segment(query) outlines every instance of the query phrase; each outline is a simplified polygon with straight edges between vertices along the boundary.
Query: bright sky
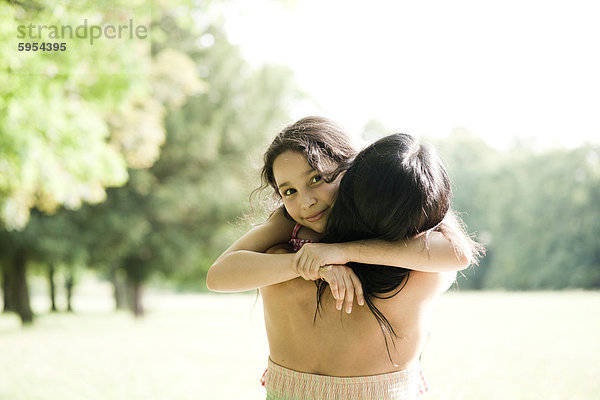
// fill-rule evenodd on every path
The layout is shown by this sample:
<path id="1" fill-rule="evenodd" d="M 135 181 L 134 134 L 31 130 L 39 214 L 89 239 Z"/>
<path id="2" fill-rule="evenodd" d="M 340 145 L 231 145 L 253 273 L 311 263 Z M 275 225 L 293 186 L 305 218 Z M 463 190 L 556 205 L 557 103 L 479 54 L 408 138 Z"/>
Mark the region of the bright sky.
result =
<path id="1" fill-rule="evenodd" d="M 445 1 L 411 1 L 299 0 L 288 6 L 266 0 L 240 0 L 227 12 L 226 25 L 232 42 L 239 44 L 245 57 L 254 64 L 275 63 L 288 65 L 294 70 L 296 81 L 315 101 L 293 110 L 295 119 L 312 113 L 327 116 L 358 132 L 370 118 L 378 119 L 393 130 L 420 135 L 445 136 L 456 127 L 465 127 L 494 145 L 503 147 L 511 143 L 514 136 L 530 139 L 541 146 L 567 145 L 575 146 L 585 141 L 600 143 L 600 5 L 597 1 L 513 0 L 494 2 L 471 0 Z"/>

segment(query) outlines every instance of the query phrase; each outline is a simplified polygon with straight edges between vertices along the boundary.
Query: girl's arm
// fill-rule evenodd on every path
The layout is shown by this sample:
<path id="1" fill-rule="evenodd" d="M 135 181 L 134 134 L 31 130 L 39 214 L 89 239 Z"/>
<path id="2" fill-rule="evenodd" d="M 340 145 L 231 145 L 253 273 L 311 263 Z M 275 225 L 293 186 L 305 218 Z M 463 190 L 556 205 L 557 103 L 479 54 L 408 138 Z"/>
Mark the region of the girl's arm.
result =
<path id="1" fill-rule="evenodd" d="M 253 228 L 239 239 L 222 254 L 217 259 L 210 268 L 207 275 L 207 286 L 210 290 L 220 292 L 233 292 L 244 291 L 279 283 L 300 277 L 294 268 L 293 261 L 294 253 L 286 254 L 264 254 L 268 249 L 277 244 L 285 242 L 289 239 L 294 223 L 285 217 L 283 211 L 279 209 L 272 214 L 266 222 Z"/>
<path id="2" fill-rule="evenodd" d="M 252 229 L 239 239 L 222 254 L 213 264 L 210 268 L 207 275 L 207 286 L 210 290 L 218 292 L 233 292 L 244 291 L 277 284 L 300 277 L 293 263 L 295 253 L 290 253 L 283 249 L 278 249 L 275 245 L 285 242 L 290 236 L 294 223 L 288 220 L 281 210 L 276 210 L 266 222 Z M 322 278 L 329 282 L 335 299 L 337 309 L 341 310 L 344 303 L 347 314 L 351 312 L 353 300 L 356 294 L 357 303 L 362 306 L 365 302 L 360 281 L 350 269 L 344 266 L 334 266 L 331 270 L 327 271 L 321 275 L 317 272 L 316 279 Z"/>
<path id="3" fill-rule="evenodd" d="M 457 243 L 456 246 L 440 232 L 430 231 L 427 243 L 423 234 L 406 240 L 395 242 L 373 239 L 352 242 L 325 244 L 321 243 L 305 244 L 301 250 L 296 253 L 294 260 L 295 268 L 302 277 L 310 279 L 318 274 L 318 269 L 322 266 L 332 264 L 345 264 L 352 261 L 368 264 L 375 264 L 393 266 L 426 272 L 438 272 L 457 271 L 467 268 L 471 262 L 469 253 L 462 243 Z"/>
<path id="4" fill-rule="evenodd" d="M 389 242 L 381 240 L 367 240 L 342 244 L 350 261 L 365 263 L 395 266 L 425 272 L 443 272 L 463 270 L 469 266 L 471 261 L 464 250 L 458 245 L 454 244 L 445 236 L 441 232 L 431 231 L 426 239 L 424 234 L 399 242 Z"/>
<path id="5" fill-rule="evenodd" d="M 362 284 L 360 280 L 353 270 L 345 265 L 330 265 L 326 268 L 319 269 L 319 277 L 328 283 L 333 296 L 336 301 L 336 310 L 341 311 L 344 306 L 345 313 L 351 314 L 354 298 L 356 292 L 356 300 L 358 305 L 364 306 L 364 294 L 362 288 Z M 267 254 L 283 254 L 292 252 L 290 246 L 286 245 L 277 245 L 267 250 Z"/>

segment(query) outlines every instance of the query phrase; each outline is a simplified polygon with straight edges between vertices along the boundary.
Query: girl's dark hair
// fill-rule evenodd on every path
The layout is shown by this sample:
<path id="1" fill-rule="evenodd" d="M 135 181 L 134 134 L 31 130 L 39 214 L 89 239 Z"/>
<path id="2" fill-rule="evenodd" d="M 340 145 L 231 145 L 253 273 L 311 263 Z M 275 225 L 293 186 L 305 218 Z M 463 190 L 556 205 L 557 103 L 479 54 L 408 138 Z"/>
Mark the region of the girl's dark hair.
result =
<path id="1" fill-rule="evenodd" d="M 418 234 L 435 230 L 441 231 L 454 243 L 468 237 L 458 224 L 458 219 L 449 212 L 452 195 L 451 184 L 443 163 L 431 147 L 421 144 L 412 136 L 405 134 L 394 134 L 381 139 L 362 150 L 356 157 L 341 180 L 338 195 L 327 221 L 322 242 L 329 243 L 373 239 L 396 241 L 412 237 Z M 395 267 L 351 262 L 347 264 L 361 280 L 365 297 L 365 302 L 377 320 L 382 330 L 390 358 L 387 335 L 398 337 L 390 323 L 373 303 L 373 298 L 386 299 L 394 296 L 407 284 L 411 270 Z M 317 312 L 321 306 L 321 298 L 328 284 L 320 279 L 317 283 Z"/>
<path id="2" fill-rule="evenodd" d="M 308 164 L 322 175 L 325 181 L 332 182 L 343 171 L 349 166 L 357 152 L 348 134 L 336 123 L 326 118 L 315 116 L 303 118 L 292 124 L 285 127 L 276 137 L 270 145 L 264 155 L 264 162 L 261 172 L 261 185 L 255 192 L 265 189 L 270 186 L 274 191 L 273 196 L 280 203 L 281 198 L 275 180 L 273 170 L 273 163 L 278 156 L 287 151 L 293 151 L 298 152 L 306 156 Z"/>

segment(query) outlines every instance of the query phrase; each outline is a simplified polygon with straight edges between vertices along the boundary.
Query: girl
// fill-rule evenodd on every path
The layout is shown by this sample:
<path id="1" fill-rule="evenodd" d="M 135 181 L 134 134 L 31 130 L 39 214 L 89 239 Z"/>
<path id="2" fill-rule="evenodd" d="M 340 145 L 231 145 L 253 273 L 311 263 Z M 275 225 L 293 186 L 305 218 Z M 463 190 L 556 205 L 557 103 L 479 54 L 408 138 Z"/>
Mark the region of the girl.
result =
<path id="1" fill-rule="evenodd" d="M 322 307 L 318 316 L 314 315 L 315 308 L 334 301 L 324 289 L 327 284 L 320 280 L 316 298 L 314 285 L 300 278 L 262 288 L 266 324 L 270 349 L 269 368 L 265 377 L 268 399 L 396 399 L 411 400 L 423 391 L 419 360 L 428 332 L 432 313 L 437 299 L 451 284 L 455 277 L 455 271 L 434 273 L 408 270 L 396 267 L 350 262 L 349 266 L 360 279 L 368 308 L 360 308 L 351 314 L 336 313 L 329 307 Z M 382 139 L 361 151 L 341 179 L 339 191 L 324 228 L 322 240 L 326 242 L 353 241 L 375 238 L 389 244 L 411 237 L 418 237 L 427 243 L 438 232 L 476 256 L 482 251 L 478 244 L 468 239 L 450 210 L 451 192 L 449 179 L 440 160 L 430 148 L 421 145 L 409 135 L 397 134 Z M 275 172 L 277 183 L 292 176 Z"/>
<path id="2" fill-rule="evenodd" d="M 319 241 L 335 200 L 341 177 L 357 153 L 348 136 L 339 126 L 327 119 L 319 117 L 306 117 L 285 128 L 270 145 L 264 156 L 264 165 L 261 172 L 262 188 L 273 187 L 275 197 L 283 204 L 263 223 L 253 228 L 234 243 L 213 264 L 207 274 L 207 285 L 210 290 L 222 292 L 233 292 L 265 287 L 301 277 L 308 281 L 320 279 L 319 268 L 327 265 L 327 271 L 322 271 L 322 277 L 328 281 L 339 311 L 343 306 L 347 314 L 351 312 L 355 294 L 359 305 L 364 305 L 364 298 L 359 280 L 350 268 L 343 265 L 349 262 L 386 265 L 428 272 L 457 271 L 465 268 L 470 264 L 473 254 L 465 240 L 450 242 L 441 232 L 433 232 L 428 236 L 427 249 L 423 237 L 416 237 L 390 242 L 372 239 L 341 243 L 311 243 Z M 267 254 L 268 249 L 288 242 L 297 253 Z"/>

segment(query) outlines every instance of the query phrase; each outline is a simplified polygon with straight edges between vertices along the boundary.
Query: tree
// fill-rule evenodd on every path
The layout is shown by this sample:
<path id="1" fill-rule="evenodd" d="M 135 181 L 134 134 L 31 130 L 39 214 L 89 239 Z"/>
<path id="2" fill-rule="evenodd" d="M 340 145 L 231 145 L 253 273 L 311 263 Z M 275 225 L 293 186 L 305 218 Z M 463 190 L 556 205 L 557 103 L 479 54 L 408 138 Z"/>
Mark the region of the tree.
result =
<path id="1" fill-rule="evenodd" d="M 86 38 L 64 38 L 66 51 L 18 52 L 16 33 L 34 28 L 19 40 L 24 43 L 52 42 L 49 29 L 39 34 L 42 25 L 78 27 L 91 16 L 102 15 L 95 25 L 106 23 L 125 14 L 144 24 L 144 12 L 113 2 L 84 3 L 70 0 L 54 8 L 32 2 L 1 2 L 0 41 L 9 45 L 0 47 L 0 171 L 0 228 L 7 250 L 2 257 L 5 298 L 9 305 L 8 309 L 15 308 L 25 323 L 32 320 L 27 293 L 26 270 L 29 254 L 26 236 L 14 232 L 25 229 L 32 208 L 51 214 L 62 206 L 72 209 L 80 207 L 83 202 L 98 202 L 104 200 L 106 187 L 122 185 L 127 181 L 127 166 L 150 166 L 158 157 L 158 149 L 164 138 L 161 106 L 149 98 L 150 90 L 144 57 L 149 57 L 149 40 L 99 40 L 93 44 L 86 39 L 91 37 L 92 28 L 81 28 Z M 143 129 L 124 123 L 137 115 L 137 121 L 144 121 Z"/>
<path id="2" fill-rule="evenodd" d="M 596 238 L 600 232 L 600 216 L 595 205 L 600 199 L 600 151 L 597 146 L 582 146 L 576 149 L 555 149 L 536 151 L 519 142 L 507 151 L 494 150 L 464 129 L 457 129 L 447 138 L 437 143 L 442 156 L 447 162 L 455 189 L 453 207 L 460 211 L 470 231 L 476 232 L 478 239 L 486 244 L 487 254 L 479 266 L 466 271 L 466 280 L 461 281 L 461 287 L 479 289 L 500 287 L 514 290 L 580 288 L 600 288 L 600 250 Z"/>
<path id="3" fill-rule="evenodd" d="M 132 159 L 126 148 L 136 141 L 144 141 L 145 146 L 133 146 L 151 155 L 144 160 L 147 167 L 157 158 L 158 148 L 164 139 L 160 115 L 154 108 L 142 106 L 150 93 L 144 59 L 149 57 L 149 40 L 116 40 L 100 39 L 90 43 L 93 28 L 114 21 L 123 14 L 143 24 L 144 16 L 139 10 L 119 4 L 100 2 L 95 4 L 67 1 L 54 8 L 35 3 L 0 3 L 0 13 L 4 16 L 0 25 L 0 41 L 8 45 L 0 48 L 0 138 L 1 175 L 0 182 L 0 222 L 7 230 L 24 229 L 32 206 L 50 214 L 61 205 L 76 209 L 84 202 L 99 202 L 105 198 L 104 187 L 123 185 L 127 179 L 127 166 L 141 161 Z M 133 110 L 143 113 L 147 126 L 157 127 L 152 135 L 129 129 L 111 129 L 110 121 L 118 121 Z M 57 42 L 48 27 L 56 27 L 67 47 L 65 51 L 17 51 L 17 43 Z M 74 35 L 85 33 L 85 38 L 71 37 L 64 26 L 76 29 Z M 102 18 L 94 19 L 100 10 Z"/>

